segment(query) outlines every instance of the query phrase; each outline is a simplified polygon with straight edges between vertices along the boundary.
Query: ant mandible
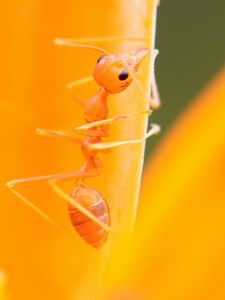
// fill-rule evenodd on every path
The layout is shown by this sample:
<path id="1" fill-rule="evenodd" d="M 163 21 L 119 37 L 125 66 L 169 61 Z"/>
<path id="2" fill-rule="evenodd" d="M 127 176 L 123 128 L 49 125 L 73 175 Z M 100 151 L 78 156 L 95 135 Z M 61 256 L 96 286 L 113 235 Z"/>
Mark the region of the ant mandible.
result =
<path id="1" fill-rule="evenodd" d="M 80 145 L 86 161 L 77 172 L 55 174 L 11 180 L 7 184 L 13 193 L 48 221 L 58 227 L 56 222 L 15 189 L 16 184 L 34 181 L 46 181 L 59 196 L 68 202 L 68 210 L 71 221 L 74 227 L 82 238 L 91 245 L 96 248 L 101 248 L 104 244 L 111 229 L 110 224 L 110 213 L 105 199 L 97 190 L 84 184 L 85 178 L 98 176 L 102 171 L 102 163 L 97 156 L 98 152 L 106 153 L 110 149 L 124 145 L 140 143 L 152 135 L 157 134 L 160 130 L 158 125 L 152 124 L 149 132 L 139 139 L 125 141 L 111 142 L 102 142 L 102 138 L 109 136 L 109 124 L 121 119 L 134 117 L 140 114 L 151 114 L 152 110 L 159 107 L 160 103 L 157 88 L 154 77 L 154 61 L 157 54 L 157 50 L 153 50 L 152 55 L 152 98 L 148 98 L 151 109 L 144 111 L 131 114 L 120 115 L 108 120 L 108 113 L 107 98 L 110 94 L 119 93 L 124 90 L 134 81 L 137 87 L 142 94 L 147 97 L 146 93 L 136 75 L 139 66 L 144 59 L 150 52 L 149 48 L 141 46 L 133 48 L 121 54 L 111 54 L 99 47 L 87 44 L 83 44 L 83 42 L 89 42 L 125 40 L 146 40 L 143 38 L 128 38 L 112 37 L 110 38 L 80 39 L 56 39 L 55 43 L 59 45 L 87 48 L 100 52 L 104 54 L 99 57 L 92 77 L 87 77 L 69 84 L 68 87 L 73 88 L 88 82 L 94 78 L 100 89 L 92 98 L 85 102 L 79 96 L 74 97 L 83 106 L 84 118 L 87 123 L 74 129 L 76 133 L 85 135 L 85 139 L 81 140 L 67 132 L 44 129 L 37 129 L 38 135 L 53 137 L 81 144 Z M 57 184 L 68 179 L 76 179 L 76 186 L 71 195 L 69 195 Z"/>

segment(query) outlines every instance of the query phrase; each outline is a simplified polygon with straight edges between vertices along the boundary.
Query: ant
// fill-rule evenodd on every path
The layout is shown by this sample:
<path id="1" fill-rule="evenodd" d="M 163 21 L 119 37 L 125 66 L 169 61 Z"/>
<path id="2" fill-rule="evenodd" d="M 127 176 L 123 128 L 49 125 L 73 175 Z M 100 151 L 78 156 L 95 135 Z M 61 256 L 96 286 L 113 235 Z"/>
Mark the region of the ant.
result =
<path id="1" fill-rule="evenodd" d="M 152 69 L 153 73 L 152 90 L 152 98 L 149 99 L 150 109 L 144 111 L 131 114 L 119 115 L 108 120 L 108 112 L 107 99 L 110 94 L 120 93 L 126 89 L 134 81 L 140 92 L 146 97 L 147 96 L 141 84 L 138 80 L 136 76 L 139 66 L 146 56 L 150 54 L 149 48 L 141 46 L 130 49 L 123 53 L 119 54 L 112 54 L 103 49 L 96 46 L 82 43 L 83 42 L 89 42 L 119 40 L 146 40 L 143 38 L 126 38 L 114 37 L 109 38 L 81 39 L 56 39 L 55 42 L 58 45 L 78 47 L 86 48 L 101 52 L 102 55 L 98 58 L 92 77 L 87 77 L 73 82 L 68 85 L 70 89 L 88 82 L 94 79 L 99 86 L 98 92 L 86 102 L 78 96 L 74 97 L 82 106 L 86 124 L 75 128 L 74 131 L 86 137 L 82 140 L 66 132 L 44 129 L 37 129 L 36 131 L 39 135 L 57 138 L 77 143 L 81 145 L 81 149 L 85 158 L 85 161 L 79 170 L 68 173 L 55 174 L 12 180 L 6 183 L 13 193 L 48 221 L 57 226 L 56 222 L 15 189 L 16 184 L 34 181 L 46 181 L 59 196 L 68 202 L 68 212 L 72 223 L 77 232 L 87 243 L 96 248 L 101 248 L 104 244 L 111 229 L 110 224 L 110 212 L 105 199 L 97 190 L 84 184 L 84 180 L 89 177 L 99 176 L 103 169 L 101 160 L 97 157 L 98 153 L 105 153 L 114 147 L 118 147 L 123 145 L 140 143 L 152 135 L 157 134 L 160 130 L 158 125 L 152 124 L 150 131 L 140 138 L 126 141 L 108 142 L 103 142 L 102 139 L 109 136 L 109 124 L 115 122 L 120 119 L 130 118 L 142 114 L 151 114 L 152 110 L 158 108 L 160 104 L 157 88 L 154 78 L 154 61 L 157 54 L 157 50 L 153 50 L 152 55 Z M 76 186 L 70 197 L 59 185 L 60 182 L 71 179 L 76 179 Z"/>

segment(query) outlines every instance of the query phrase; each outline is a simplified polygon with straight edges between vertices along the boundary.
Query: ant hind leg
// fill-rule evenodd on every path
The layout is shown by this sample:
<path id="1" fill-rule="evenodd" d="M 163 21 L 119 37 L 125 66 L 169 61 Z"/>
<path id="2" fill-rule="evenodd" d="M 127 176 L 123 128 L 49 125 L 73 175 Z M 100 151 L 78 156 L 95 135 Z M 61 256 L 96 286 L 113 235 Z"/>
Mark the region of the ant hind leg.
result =
<path id="1" fill-rule="evenodd" d="M 96 223 L 97 224 L 103 229 L 108 232 L 111 231 L 111 227 L 108 226 L 108 225 L 101 221 L 84 207 L 77 201 L 69 195 L 57 184 L 60 180 L 50 180 L 49 183 L 53 190 L 63 199 L 67 202 L 71 204 L 72 206 L 76 208 L 86 216 Z"/>
<path id="2" fill-rule="evenodd" d="M 20 193 L 14 189 L 16 184 L 21 183 L 31 182 L 38 181 L 47 181 L 53 190 L 62 198 L 82 212 L 85 215 L 92 220 L 106 231 L 110 231 L 111 227 L 107 226 L 104 222 L 101 221 L 91 213 L 84 207 L 74 199 L 67 194 L 57 183 L 61 181 L 72 179 L 81 179 L 89 177 L 94 177 L 98 175 L 98 172 L 78 171 L 74 171 L 76 172 L 56 174 L 41 176 L 27 178 L 17 179 L 12 180 L 6 183 L 6 184 L 15 195 L 25 203 L 33 209 L 46 220 L 50 223 L 57 227 L 61 227 L 50 217 L 35 205 L 28 199 Z"/>
<path id="3" fill-rule="evenodd" d="M 39 215 L 49 223 L 53 225 L 56 228 L 63 231 L 64 232 L 68 234 L 69 234 L 69 232 L 64 226 L 60 224 L 60 225 L 53 219 L 47 214 L 42 210 L 35 205 L 29 200 L 24 196 L 13 188 L 10 188 L 12 193 L 21 200 L 27 205 L 31 208 Z"/>

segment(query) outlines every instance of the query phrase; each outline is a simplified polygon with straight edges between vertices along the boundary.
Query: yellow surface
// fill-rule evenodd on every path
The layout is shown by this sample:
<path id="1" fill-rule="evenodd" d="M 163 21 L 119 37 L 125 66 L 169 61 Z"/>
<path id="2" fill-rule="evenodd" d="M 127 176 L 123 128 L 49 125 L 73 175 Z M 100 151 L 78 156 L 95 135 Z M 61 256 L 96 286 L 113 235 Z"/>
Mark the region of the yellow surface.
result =
<path id="1" fill-rule="evenodd" d="M 104 195 L 109 205 L 114 235 L 102 253 L 88 246 L 75 233 L 72 238 L 55 229 L 13 195 L 5 186 L 5 182 L 14 178 L 42 175 L 57 172 L 64 172 L 78 169 L 84 160 L 78 145 L 73 145 L 35 135 L 35 128 L 68 129 L 84 124 L 81 107 L 74 102 L 66 88 L 67 83 L 79 78 L 90 75 L 99 55 L 91 50 L 58 47 L 53 45 L 54 37 L 84 37 L 107 36 L 150 36 L 147 45 L 151 48 L 154 34 L 153 2 L 132 0 L 120 1 L 116 0 L 104 1 L 100 0 L 88 1 L 43 1 L 17 0 L 12 3 L 4 0 L 1 4 L 1 24 L 0 29 L 2 44 L 0 52 L 1 62 L 0 128 L 1 146 L 0 236 L 1 241 L 0 254 L 0 265 L 8 274 L 9 295 L 11 299 L 55 300 L 66 299 L 93 299 L 101 277 L 101 271 L 106 261 L 106 256 L 110 256 L 113 245 L 117 248 L 121 241 L 130 234 L 134 223 L 142 164 L 143 145 L 124 146 L 103 157 L 104 173 L 98 178 L 87 181 Z M 66 205 L 43 183 L 18 185 L 19 190 L 59 223 L 70 228 Z M 131 113 L 146 109 L 147 103 L 133 85 L 122 94 L 109 97 L 110 117 L 123 113 Z M 146 116 L 142 115 L 140 117 L 122 121 L 112 127 L 110 141 L 123 140 L 142 137 L 146 129 Z M 110 51 L 121 51 L 138 44 L 133 42 L 108 42 L 98 44 Z M 145 88 L 149 90 L 149 63 L 146 59 L 140 71 L 140 77 Z M 97 86 L 89 84 L 78 91 L 86 99 L 94 94 Z M 64 186 L 69 193 L 72 189 L 74 184 Z"/>
<path id="2" fill-rule="evenodd" d="M 167 136 L 161 143 L 149 162 L 144 175 L 141 197 L 141 204 L 138 216 L 138 224 L 135 237 L 129 248 L 124 251 L 123 257 L 114 262 L 114 274 L 112 287 L 116 300 L 124 299 L 185 300 L 221 300 L 225 299 L 225 261 L 224 257 L 225 247 L 225 203 L 224 174 L 225 127 L 224 123 L 225 109 L 225 69 L 223 69 L 174 125 Z"/>

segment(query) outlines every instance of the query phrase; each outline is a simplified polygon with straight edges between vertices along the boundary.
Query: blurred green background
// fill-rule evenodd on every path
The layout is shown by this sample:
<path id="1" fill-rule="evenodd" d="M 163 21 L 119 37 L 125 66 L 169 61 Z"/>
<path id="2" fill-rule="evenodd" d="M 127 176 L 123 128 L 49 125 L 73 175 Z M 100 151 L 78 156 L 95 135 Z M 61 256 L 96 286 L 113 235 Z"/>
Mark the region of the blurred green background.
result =
<path id="1" fill-rule="evenodd" d="M 158 136 L 148 140 L 147 144 L 146 155 L 150 156 L 157 144 L 176 119 L 185 109 L 199 92 L 223 65 L 225 60 L 225 0 L 219 0 L 212 1 L 208 0 L 168 0 L 161 0 L 158 12 L 156 47 L 161 51 L 156 62 L 156 75 L 162 102 L 162 106 L 159 111 L 155 112 L 151 120 L 161 125 L 162 131 Z"/>

